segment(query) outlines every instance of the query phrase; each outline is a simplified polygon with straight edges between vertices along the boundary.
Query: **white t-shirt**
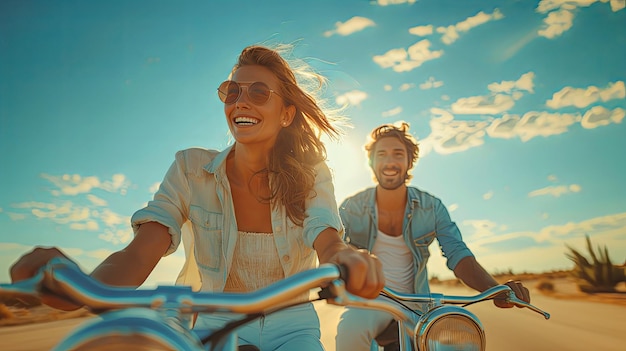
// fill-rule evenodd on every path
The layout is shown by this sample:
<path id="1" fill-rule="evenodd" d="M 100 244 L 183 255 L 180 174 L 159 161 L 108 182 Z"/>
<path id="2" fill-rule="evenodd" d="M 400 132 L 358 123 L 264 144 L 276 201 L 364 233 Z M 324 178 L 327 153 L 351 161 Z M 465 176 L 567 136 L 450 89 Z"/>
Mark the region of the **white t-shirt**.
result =
<path id="1" fill-rule="evenodd" d="M 414 283 L 413 260 L 412 254 L 405 243 L 402 235 L 396 237 L 388 235 L 378 229 L 378 235 L 371 252 L 376 255 L 381 262 L 386 282 L 386 286 L 397 292 L 412 293 Z"/>

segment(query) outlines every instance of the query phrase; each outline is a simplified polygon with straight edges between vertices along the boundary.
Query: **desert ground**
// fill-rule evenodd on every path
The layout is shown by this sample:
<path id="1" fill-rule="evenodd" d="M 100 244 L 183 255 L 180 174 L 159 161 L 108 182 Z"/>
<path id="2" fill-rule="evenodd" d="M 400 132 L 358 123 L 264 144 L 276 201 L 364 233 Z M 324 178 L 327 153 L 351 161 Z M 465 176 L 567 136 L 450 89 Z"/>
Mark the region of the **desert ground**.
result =
<path id="1" fill-rule="evenodd" d="M 600 325 L 597 329 L 609 334 L 596 336 L 597 339 L 602 339 L 612 345 L 609 340 L 625 340 L 619 326 L 614 330 L 610 325 L 619 325 L 626 321 L 626 284 L 622 283 L 618 287 L 618 293 L 588 294 L 580 292 L 571 278 L 561 277 L 553 277 L 530 276 L 519 277 L 530 290 L 532 295 L 543 305 L 536 305 L 551 312 L 552 303 L 570 303 L 565 308 L 571 310 L 579 306 L 583 309 L 583 304 L 592 311 L 580 317 L 586 320 L 593 319 L 599 320 L 608 319 L 605 324 Z M 93 316 L 86 311 L 63 312 L 50 309 L 44 306 L 29 308 L 8 308 L 12 317 L 0 319 L 0 348 L 7 351 L 50 350 L 63 336 L 82 323 Z M 334 351 L 335 327 L 342 311 L 341 307 L 329 305 L 319 300 L 315 305 L 319 312 L 322 325 L 322 341 L 327 351 Z M 465 294 L 470 295 L 474 292 L 453 280 L 442 282 L 432 282 L 431 291 L 452 294 Z M 529 318 L 532 333 L 536 333 L 532 328 L 544 329 L 543 325 L 550 326 L 551 321 L 544 321 L 539 315 L 525 311 L 520 315 Z M 578 350 L 593 349 L 612 350 L 609 345 L 603 348 L 556 347 L 560 350 Z M 576 333 L 575 325 L 568 326 L 567 321 L 572 322 L 572 318 L 568 317 L 562 333 Z M 552 289 L 545 289 L 545 281 L 551 282 Z M 499 345 L 487 349 L 498 350 Z M 616 317 L 603 314 L 615 313 Z M 599 316 L 589 316 L 593 313 L 599 313 Z M 622 322 L 613 318 L 621 318 Z M 510 350 L 516 349 L 506 346 Z M 518 350 L 530 349 L 526 347 Z M 495 327 L 486 326 L 486 329 Z"/>

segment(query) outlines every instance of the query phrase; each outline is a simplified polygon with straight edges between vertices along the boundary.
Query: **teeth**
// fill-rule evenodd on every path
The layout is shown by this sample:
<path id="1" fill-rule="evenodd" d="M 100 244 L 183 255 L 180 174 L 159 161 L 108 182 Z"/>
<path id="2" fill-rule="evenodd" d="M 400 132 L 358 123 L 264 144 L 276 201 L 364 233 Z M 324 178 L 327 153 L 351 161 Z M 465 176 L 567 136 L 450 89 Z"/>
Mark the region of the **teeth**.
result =
<path id="1" fill-rule="evenodd" d="M 258 119 L 250 117 L 236 117 L 235 120 L 234 120 L 236 124 L 241 125 L 256 125 L 259 121 Z"/>
<path id="2" fill-rule="evenodd" d="M 387 176 L 391 176 L 399 174 L 397 170 L 384 170 L 382 171 L 383 175 Z"/>

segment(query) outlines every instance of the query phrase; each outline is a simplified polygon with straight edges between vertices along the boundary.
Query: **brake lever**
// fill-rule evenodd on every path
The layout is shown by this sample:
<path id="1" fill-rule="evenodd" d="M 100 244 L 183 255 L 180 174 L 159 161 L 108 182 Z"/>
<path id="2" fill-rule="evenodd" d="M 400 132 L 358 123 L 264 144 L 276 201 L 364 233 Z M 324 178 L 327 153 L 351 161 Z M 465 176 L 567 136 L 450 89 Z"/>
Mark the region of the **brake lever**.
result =
<path id="1" fill-rule="evenodd" d="M 543 315 L 543 316 L 546 320 L 550 319 L 550 315 L 549 313 L 544 311 L 533 305 L 518 298 L 512 290 L 511 290 L 507 292 L 507 297 L 505 301 L 514 305 L 518 307 L 524 307 L 529 309 L 539 314 Z"/>
<path id="2" fill-rule="evenodd" d="M 327 286 L 322 288 L 320 289 L 322 290 L 318 291 L 318 297 L 321 299 L 325 300 L 332 299 L 336 297 L 332 292 L 329 286 Z"/>

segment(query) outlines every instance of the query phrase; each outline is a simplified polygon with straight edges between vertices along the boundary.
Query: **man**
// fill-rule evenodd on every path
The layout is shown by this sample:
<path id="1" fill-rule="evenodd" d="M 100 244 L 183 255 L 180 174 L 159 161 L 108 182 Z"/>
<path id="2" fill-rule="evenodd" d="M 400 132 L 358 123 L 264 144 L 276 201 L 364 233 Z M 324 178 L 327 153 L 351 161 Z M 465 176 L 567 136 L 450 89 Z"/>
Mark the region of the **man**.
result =
<path id="1" fill-rule="evenodd" d="M 480 265 L 462 239 L 459 229 L 451 219 L 446 208 L 438 198 L 407 184 L 412 177 L 410 171 L 418 157 L 419 148 L 417 142 L 409 133 L 409 125 L 404 121 L 395 125 L 385 124 L 374 129 L 365 147 L 377 185 L 366 189 L 346 199 L 340 207 L 340 215 L 345 227 L 345 241 L 360 249 L 365 249 L 377 256 L 382 263 L 387 287 L 395 291 L 409 293 L 429 293 L 427 266 L 429 255 L 428 247 L 436 238 L 449 267 L 467 286 L 479 291 L 483 291 L 499 283 Z M 390 314 L 366 309 L 347 308 L 340 318 L 335 345 L 338 351 L 353 350 L 369 350 L 371 341 L 389 326 L 396 324 Z M 530 301 L 528 289 L 518 282 L 507 282 L 521 300 Z M 498 307 L 507 308 L 513 305 L 494 300 Z"/>

